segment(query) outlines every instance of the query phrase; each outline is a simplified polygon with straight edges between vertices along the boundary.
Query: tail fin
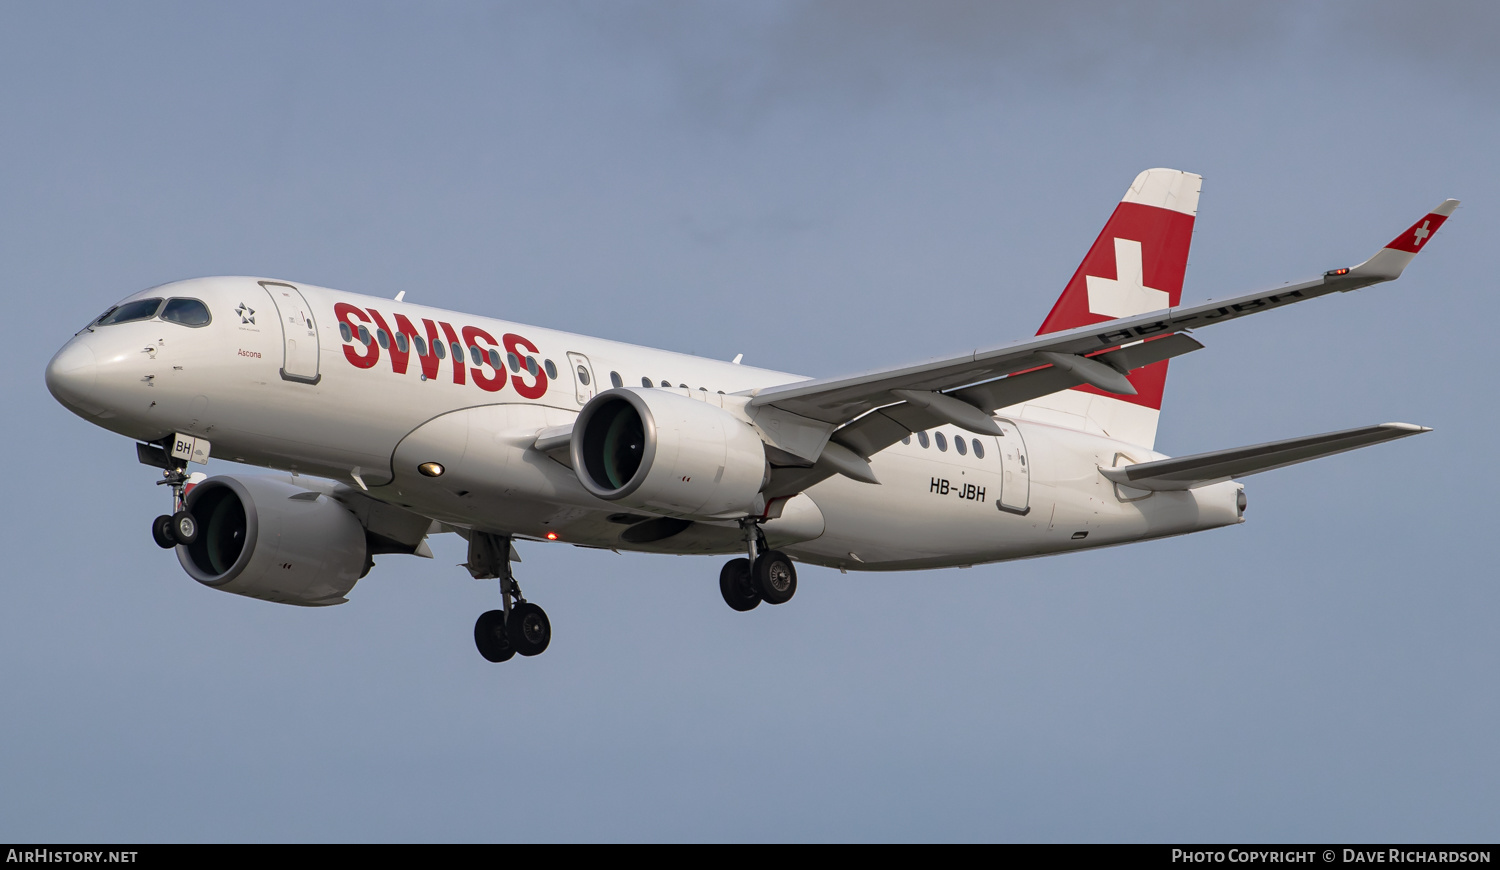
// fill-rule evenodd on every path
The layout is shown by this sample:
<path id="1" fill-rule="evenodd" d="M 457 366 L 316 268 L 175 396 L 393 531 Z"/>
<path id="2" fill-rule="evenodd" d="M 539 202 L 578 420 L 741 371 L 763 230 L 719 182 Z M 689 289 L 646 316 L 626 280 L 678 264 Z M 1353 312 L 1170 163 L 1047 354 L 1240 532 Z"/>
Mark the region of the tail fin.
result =
<path id="1" fill-rule="evenodd" d="M 1202 179 L 1199 175 L 1167 169 L 1150 169 L 1137 176 L 1038 331 L 1040 335 L 1179 305 Z M 1032 418 L 1103 434 L 1148 448 L 1153 446 L 1169 362 L 1163 360 L 1129 374 L 1137 396 L 1114 395 L 1086 385 L 1028 402 L 1021 413 Z"/>

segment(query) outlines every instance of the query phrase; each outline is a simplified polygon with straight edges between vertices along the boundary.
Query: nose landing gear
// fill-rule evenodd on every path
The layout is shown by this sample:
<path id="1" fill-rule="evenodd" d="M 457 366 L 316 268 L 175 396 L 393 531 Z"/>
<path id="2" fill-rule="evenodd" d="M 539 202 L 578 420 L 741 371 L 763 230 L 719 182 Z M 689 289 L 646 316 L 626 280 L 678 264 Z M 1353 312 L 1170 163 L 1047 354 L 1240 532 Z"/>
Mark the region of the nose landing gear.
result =
<path id="1" fill-rule="evenodd" d="M 502 609 L 487 611 L 476 620 L 474 632 L 476 646 L 482 657 L 496 663 L 507 661 L 515 655 L 536 656 L 547 649 L 551 636 L 550 621 L 542 607 L 526 601 L 512 574 L 510 563 L 519 560 L 509 536 L 497 535 L 475 531 L 470 534 L 468 559 L 464 566 L 475 579 L 498 579 L 502 598 Z"/>
<path id="2" fill-rule="evenodd" d="M 172 494 L 173 513 L 158 516 L 152 522 L 151 529 L 153 541 L 162 549 L 171 549 L 180 545 L 192 545 L 198 538 L 198 525 L 196 519 L 185 508 L 186 489 L 193 482 L 186 470 L 186 462 L 172 456 L 162 447 L 154 445 L 138 445 L 137 454 L 140 462 L 164 469 L 162 477 L 156 484 L 169 486 Z"/>

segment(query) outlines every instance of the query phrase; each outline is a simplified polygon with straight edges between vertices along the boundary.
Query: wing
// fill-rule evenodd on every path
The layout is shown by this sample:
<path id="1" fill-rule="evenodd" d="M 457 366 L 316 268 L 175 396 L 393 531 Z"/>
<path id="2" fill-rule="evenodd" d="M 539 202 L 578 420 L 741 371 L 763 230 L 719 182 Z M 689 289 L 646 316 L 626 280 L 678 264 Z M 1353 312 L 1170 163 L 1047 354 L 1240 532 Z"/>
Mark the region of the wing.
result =
<path id="1" fill-rule="evenodd" d="M 980 434 L 996 434 L 991 412 L 1085 384 L 1114 395 L 1136 392 L 1125 375 L 1141 368 L 1203 347 L 1186 332 L 1336 292 L 1347 292 L 1398 278 L 1417 253 L 1458 206 L 1458 200 L 1447 199 L 1363 263 L 1293 285 L 1188 307 L 1180 306 L 1041 335 L 1033 339 L 915 364 L 844 377 L 807 380 L 750 391 L 747 412 L 787 434 L 770 445 L 777 468 L 765 493 L 771 499 L 794 494 L 836 473 L 870 483 L 878 482 L 867 458 L 911 433 L 946 423 Z"/>
<path id="2" fill-rule="evenodd" d="M 1116 375 L 1123 366 L 1138 367 L 1135 357 L 1107 355 L 1110 349 L 1161 338 L 1337 292 L 1345 292 L 1398 278 L 1425 242 L 1457 207 L 1459 201 L 1449 198 L 1365 262 L 1353 267 L 1333 270 L 1317 278 L 1297 284 L 1188 307 L 1176 307 L 1040 336 L 1029 340 L 900 367 L 877 370 L 851 376 L 808 380 L 751 391 L 750 407 L 770 406 L 810 419 L 841 426 L 878 407 L 906 401 L 894 391 L 951 393 L 965 387 L 959 398 L 986 412 L 1015 402 L 1000 379 L 1045 368 L 1064 370 L 1048 376 L 1058 385 L 1048 392 L 1088 383 L 1110 393 L 1129 390 Z M 1141 365 L 1167 357 L 1137 350 Z M 1178 343 L 1176 353 L 1197 348 Z"/>

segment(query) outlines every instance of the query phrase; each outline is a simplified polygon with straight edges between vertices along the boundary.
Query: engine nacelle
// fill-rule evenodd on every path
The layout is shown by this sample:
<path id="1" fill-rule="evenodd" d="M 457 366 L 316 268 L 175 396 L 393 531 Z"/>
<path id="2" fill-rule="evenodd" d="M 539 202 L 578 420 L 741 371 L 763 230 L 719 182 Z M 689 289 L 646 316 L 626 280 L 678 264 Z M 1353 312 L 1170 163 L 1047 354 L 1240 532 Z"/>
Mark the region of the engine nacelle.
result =
<path id="1" fill-rule="evenodd" d="M 198 521 L 199 531 L 195 543 L 175 548 L 182 567 L 198 582 L 219 590 L 280 603 L 307 606 L 338 605 L 363 574 L 367 564 L 367 544 L 363 526 L 350 510 L 325 494 L 309 491 L 277 478 L 217 476 L 196 485 L 189 494 L 185 505 Z"/>
<path id="2" fill-rule="evenodd" d="M 603 391 L 585 405 L 575 423 L 570 448 L 573 467 L 582 485 L 595 497 L 663 514 L 692 518 L 734 517 L 752 513 L 770 472 L 762 440 L 747 422 L 708 402 L 662 390 L 629 388 Z"/>

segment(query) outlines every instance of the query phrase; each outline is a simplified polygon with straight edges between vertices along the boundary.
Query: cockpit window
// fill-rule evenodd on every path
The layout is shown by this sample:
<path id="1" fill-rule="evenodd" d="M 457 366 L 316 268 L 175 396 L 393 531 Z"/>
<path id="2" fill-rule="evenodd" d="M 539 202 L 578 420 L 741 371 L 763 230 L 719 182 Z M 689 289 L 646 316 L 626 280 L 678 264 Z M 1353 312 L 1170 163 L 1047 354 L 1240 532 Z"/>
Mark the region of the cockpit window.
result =
<path id="1" fill-rule="evenodd" d="M 160 298 L 151 298 L 128 302 L 116 307 L 99 318 L 94 325 L 99 326 L 152 319 L 164 301 Z"/>
<path id="2" fill-rule="evenodd" d="M 166 321 L 192 327 L 197 327 L 206 325 L 212 320 L 207 306 L 199 300 L 188 298 L 174 298 L 168 300 L 161 313 L 162 319 Z"/>

